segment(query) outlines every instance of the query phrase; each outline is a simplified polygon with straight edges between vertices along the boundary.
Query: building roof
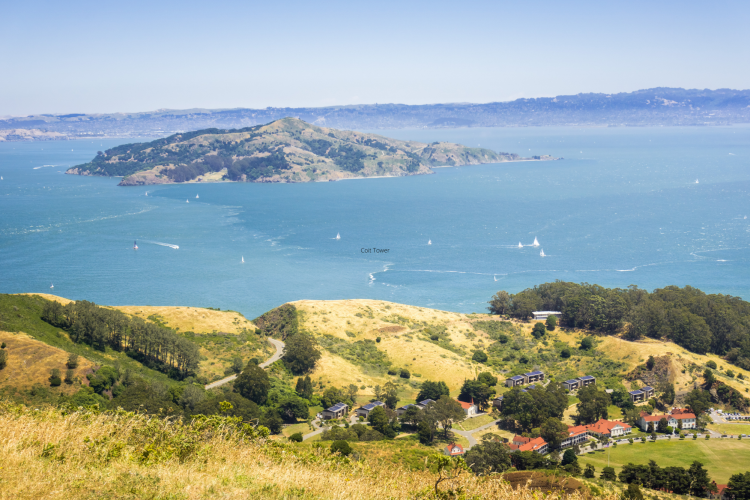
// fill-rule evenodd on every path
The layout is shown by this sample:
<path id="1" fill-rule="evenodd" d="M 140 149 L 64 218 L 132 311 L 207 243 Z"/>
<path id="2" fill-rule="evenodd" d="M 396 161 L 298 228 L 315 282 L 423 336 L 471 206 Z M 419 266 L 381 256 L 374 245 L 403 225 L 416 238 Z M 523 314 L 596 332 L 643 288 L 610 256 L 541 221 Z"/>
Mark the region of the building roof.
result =
<path id="1" fill-rule="evenodd" d="M 456 455 L 465 453 L 463 447 L 459 444 L 455 443 L 451 443 L 446 446 L 445 450 L 447 451 L 449 455 Z M 454 452 L 455 447 L 459 450 L 458 452 Z"/>
<path id="2" fill-rule="evenodd" d="M 473 402 L 473 398 L 472 401 L 469 403 L 458 400 L 457 400 L 461 405 L 463 409 L 468 409 L 475 405 Z"/>
<path id="3" fill-rule="evenodd" d="M 693 413 L 692 410 L 685 408 L 674 408 L 670 413 L 673 415 L 684 414 L 689 413 Z"/>
<path id="4" fill-rule="evenodd" d="M 515 435 L 512 441 L 513 444 L 520 445 L 526 444 L 530 442 L 531 442 L 532 438 L 530 438 L 518 435 Z"/>
<path id="5" fill-rule="evenodd" d="M 562 313 L 558 311 L 533 311 L 532 314 L 559 314 L 561 315 Z"/>
<path id="6" fill-rule="evenodd" d="M 617 427 L 621 427 L 624 429 L 628 429 L 632 427 L 626 423 L 617 421 L 610 421 L 605 419 L 601 419 L 593 424 L 586 425 L 591 431 L 603 434 L 610 434 L 612 430 Z"/>
<path id="7" fill-rule="evenodd" d="M 669 419 L 669 415 L 641 415 L 641 418 L 646 422 L 658 422 L 663 418 Z"/>
<path id="8" fill-rule="evenodd" d="M 635 391 L 630 391 L 629 394 L 634 395 L 638 395 L 643 394 L 643 391 L 641 390 L 633 390 Z"/>
<path id="9" fill-rule="evenodd" d="M 431 403 L 435 401 L 431 399 L 427 399 L 417 403 L 419 404 L 417 405 L 424 406 L 422 407 L 429 405 L 427 404 Z"/>
<path id="10" fill-rule="evenodd" d="M 376 401 L 367 404 L 359 408 L 368 411 L 370 411 L 379 406 L 384 406 L 384 403 L 380 402 L 381 401 Z"/>
<path id="11" fill-rule="evenodd" d="M 576 426 L 569 426 L 568 429 L 568 437 L 572 437 L 585 433 L 589 430 L 587 425 L 580 425 Z"/>
<path id="12" fill-rule="evenodd" d="M 546 441 L 542 437 L 538 437 L 523 445 L 518 448 L 519 451 L 535 451 L 547 445 Z"/>
<path id="13" fill-rule="evenodd" d="M 327 409 L 326 411 L 334 412 L 334 413 L 348 407 L 349 406 L 345 404 L 340 402 L 328 408 Z"/>
<path id="14" fill-rule="evenodd" d="M 677 420 L 688 419 L 694 419 L 696 418 L 695 414 L 691 413 L 679 413 L 677 414 L 673 413 L 669 416 Z"/>
<path id="15" fill-rule="evenodd" d="M 591 380 L 596 378 L 594 377 L 589 375 L 585 375 L 581 377 L 579 377 L 579 380 Z"/>
<path id="16" fill-rule="evenodd" d="M 641 388 L 641 391 L 645 392 L 647 391 L 651 391 L 655 390 L 651 387 L 649 386 L 645 386 Z"/>
<path id="17" fill-rule="evenodd" d="M 523 380 L 525 377 L 522 375 L 517 375 L 509 378 L 506 380 Z"/>
<path id="18" fill-rule="evenodd" d="M 527 387 L 527 390 L 535 389 L 537 388 L 536 384 L 532 384 Z"/>
<path id="19" fill-rule="evenodd" d="M 414 404 L 408 404 L 401 407 L 397 409 L 401 410 L 406 410 L 411 407 L 418 407 L 418 405 Z"/>
<path id="20" fill-rule="evenodd" d="M 541 375 L 545 374 L 541 371 L 537 370 L 523 374 L 526 376 L 530 376 Z"/>
<path id="21" fill-rule="evenodd" d="M 571 379 L 564 382 L 562 383 L 570 384 L 574 383 L 578 383 L 580 381 L 577 379 Z"/>

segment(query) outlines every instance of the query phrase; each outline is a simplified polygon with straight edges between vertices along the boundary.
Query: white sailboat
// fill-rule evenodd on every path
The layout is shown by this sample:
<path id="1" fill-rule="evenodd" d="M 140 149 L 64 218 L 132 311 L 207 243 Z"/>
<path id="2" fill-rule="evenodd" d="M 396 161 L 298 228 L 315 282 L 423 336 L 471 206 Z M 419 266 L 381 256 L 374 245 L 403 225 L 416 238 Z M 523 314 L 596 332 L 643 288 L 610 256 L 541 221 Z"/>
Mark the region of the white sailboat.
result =
<path id="1" fill-rule="evenodd" d="M 539 243 L 537 238 L 535 237 L 534 241 L 532 245 L 532 246 L 536 247 L 540 246 L 540 243 Z"/>
<path id="2" fill-rule="evenodd" d="M 518 244 L 518 248 L 523 248 L 523 245 L 520 241 Z"/>
<path id="3" fill-rule="evenodd" d="M 3 178 L 4 177 L 0 176 L 0 180 L 3 180 Z"/>
<path id="4" fill-rule="evenodd" d="M 699 180 L 697 179 L 696 178 L 695 184 L 699 184 Z"/>
<path id="5" fill-rule="evenodd" d="M 245 264 L 243 263 L 245 263 L 244 258 L 244 256 L 242 256 L 241 259 L 241 263 Z"/>
<path id="6" fill-rule="evenodd" d="M 432 239 L 428 240 L 428 245 L 431 245 L 432 244 L 431 240 Z"/>
<path id="7" fill-rule="evenodd" d="M 145 196 L 148 196 L 148 191 L 146 191 L 145 194 Z"/>
<path id="8" fill-rule="evenodd" d="M 196 195 L 196 199 L 199 199 L 199 195 L 197 193 Z"/>
<path id="9" fill-rule="evenodd" d="M 340 240 L 341 238 L 339 233 L 338 232 L 335 239 L 337 240 Z"/>
<path id="10" fill-rule="evenodd" d="M 54 289 L 54 285 L 52 284 L 51 283 L 50 289 Z"/>
<path id="11" fill-rule="evenodd" d="M 545 257 L 546 256 L 543 250 L 543 248 L 540 252 L 540 256 L 543 257 Z"/>
<path id="12" fill-rule="evenodd" d="M 134 245 L 133 249 L 136 250 L 138 250 L 137 242 L 135 241 L 134 240 Z"/>
<path id="13" fill-rule="evenodd" d="M 189 203 L 189 200 L 186 199 L 186 203 Z"/>
<path id="14" fill-rule="evenodd" d="M 497 282 L 498 281 L 496 277 L 497 276 L 493 276 L 495 282 Z"/>

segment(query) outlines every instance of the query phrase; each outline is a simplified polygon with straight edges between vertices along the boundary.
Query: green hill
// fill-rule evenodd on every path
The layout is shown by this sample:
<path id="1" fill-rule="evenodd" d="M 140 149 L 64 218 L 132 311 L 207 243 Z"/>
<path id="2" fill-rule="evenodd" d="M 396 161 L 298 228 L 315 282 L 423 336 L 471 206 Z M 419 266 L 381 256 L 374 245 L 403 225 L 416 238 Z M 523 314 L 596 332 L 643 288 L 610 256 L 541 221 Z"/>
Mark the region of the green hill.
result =
<path id="1" fill-rule="evenodd" d="M 544 156 L 522 158 L 516 154 L 495 152 L 487 149 L 467 147 L 451 143 L 424 143 L 392 139 L 372 134 L 318 127 L 294 118 L 286 118 L 264 125 L 233 130 L 209 129 L 179 134 L 147 143 L 125 144 L 100 153 L 91 162 L 68 169 L 70 174 L 124 177 L 120 185 L 140 185 L 188 182 L 238 181 L 243 182 L 310 182 L 362 177 L 419 175 L 432 173 L 431 167 L 464 165 L 526 160 L 550 160 L 555 158 Z"/>

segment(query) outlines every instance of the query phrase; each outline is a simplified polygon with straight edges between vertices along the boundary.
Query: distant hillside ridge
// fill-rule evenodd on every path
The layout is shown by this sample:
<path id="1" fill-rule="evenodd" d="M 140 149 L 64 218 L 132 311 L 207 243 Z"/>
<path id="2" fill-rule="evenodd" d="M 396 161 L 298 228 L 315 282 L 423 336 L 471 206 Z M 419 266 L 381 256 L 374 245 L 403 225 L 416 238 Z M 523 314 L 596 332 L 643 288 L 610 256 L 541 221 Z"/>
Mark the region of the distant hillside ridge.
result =
<path id="1" fill-rule="evenodd" d="M 549 156 L 522 157 L 511 153 L 498 153 L 484 148 L 471 148 L 451 143 L 424 143 L 392 139 L 377 135 L 319 127 L 295 118 L 284 118 L 265 125 L 231 130 L 213 128 L 175 135 L 147 143 L 126 144 L 101 152 L 90 162 L 68 169 L 69 174 L 125 177 L 119 185 L 126 186 L 190 182 L 238 181 L 243 182 L 306 182 L 339 180 L 348 178 L 432 174 L 431 166 L 455 166 L 512 161 L 554 160 Z"/>
<path id="2" fill-rule="evenodd" d="M 417 105 L 395 104 L 367 104 L 342 106 L 250 109 L 246 108 L 224 109 L 163 109 L 146 112 L 99 114 L 44 114 L 0 120 L 0 129 L 40 129 L 64 134 L 69 137 L 161 137 L 174 133 L 215 127 L 225 129 L 251 127 L 290 116 L 321 126 L 359 130 L 414 128 L 560 126 L 694 126 L 750 123 L 750 90 L 716 89 L 690 89 L 661 87 L 613 94 L 591 93 L 535 98 L 523 98 L 505 102 L 477 103 L 452 103 Z"/>

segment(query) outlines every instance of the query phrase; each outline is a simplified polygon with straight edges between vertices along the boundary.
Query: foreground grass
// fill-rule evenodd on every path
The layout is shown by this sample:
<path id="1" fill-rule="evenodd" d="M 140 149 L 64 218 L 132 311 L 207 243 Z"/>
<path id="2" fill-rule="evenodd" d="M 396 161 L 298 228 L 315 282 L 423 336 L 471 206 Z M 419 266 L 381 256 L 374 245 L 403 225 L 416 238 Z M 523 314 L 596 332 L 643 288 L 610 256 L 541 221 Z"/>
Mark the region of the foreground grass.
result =
<path id="1" fill-rule="evenodd" d="M 228 499 L 264 498 L 275 499 L 395 499 L 434 498 L 435 472 L 411 470 L 391 463 L 383 467 L 377 460 L 358 462 L 329 454 L 326 448 L 273 443 L 251 428 L 220 417 L 187 425 L 124 412 L 112 413 L 78 411 L 67 414 L 52 408 L 32 409 L 0 402 L 0 454 L 2 458 L 0 480 L 0 499 L 31 499 L 147 498 L 194 499 L 213 497 Z M 514 491 L 500 480 L 463 474 L 458 479 L 442 483 L 441 488 L 462 488 L 467 498 L 533 500 L 534 492 L 525 489 Z"/>
<path id="2" fill-rule="evenodd" d="M 732 435 L 750 434 L 750 423 L 738 423 L 734 424 L 709 424 L 708 428 L 715 431 L 723 434 Z"/>
<path id="3" fill-rule="evenodd" d="M 598 472 L 609 463 L 619 473 L 624 464 L 647 464 L 649 460 L 653 460 L 661 467 L 675 466 L 688 467 L 696 460 L 702 463 L 709 473 L 711 478 L 717 482 L 726 484 L 730 476 L 740 472 L 744 473 L 750 469 L 750 440 L 724 440 L 712 439 L 707 441 L 703 439 L 694 440 L 687 438 L 682 441 L 675 439 L 668 441 L 662 441 L 621 445 L 600 451 L 586 454 L 579 457 L 579 461 L 582 466 L 589 463 L 595 466 Z"/>

